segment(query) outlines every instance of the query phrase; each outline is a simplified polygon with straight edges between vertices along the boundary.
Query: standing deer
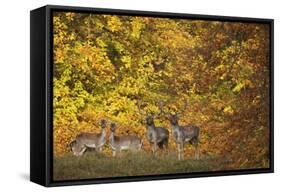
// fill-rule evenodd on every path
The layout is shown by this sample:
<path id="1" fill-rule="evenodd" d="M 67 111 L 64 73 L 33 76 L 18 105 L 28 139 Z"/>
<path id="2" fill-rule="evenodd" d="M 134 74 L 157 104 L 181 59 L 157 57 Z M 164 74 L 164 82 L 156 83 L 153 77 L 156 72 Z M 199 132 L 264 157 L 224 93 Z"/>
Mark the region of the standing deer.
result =
<path id="1" fill-rule="evenodd" d="M 198 159 L 199 159 L 199 132 L 200 128 L 194 125 L 179 125 L 178 121 L 180 116 L 184 110 L 186 110 L 188 104 L 185 101 L 185 105 L 184 107 L 181 111 L 174 114 L 170 113 L 169 112 L 168 118 L 172 127 L 172 134 L 177 145 L 178 151 L 178 158 L 179 160 L 183 159 L 184 145 L 188 143 L 194 146 L 195 148 L 195 158 Z M 163 111 L 162 107 L 161 106 L 161 111 Z"/>
<path id="2" fill-rule="evenodd" d="M 101 132 L 97 134 L 95 133 L 93 133 L 83 132 L 76 136 L 76 139 L 70 143 L 70 145 L 71 151 L 75 154 L 73 155 L 79 156 L 83 155 L 87 148 L 92 148 L 96 149 L 101 152 L 102 150 L 102 148 L 106 141 L 106 130 L 105 130 L 107 122 L 105 121 L 107 120 L 102 119 L 101 121 L 100 119 Z"/>
<path id="3" fill-rule="evenodd" d="M 142 144 L 142 140 L 138 137 L 134 135 L 122 136 L 115 136 L 116 124 L 117 123 L 112 122 L 110 125 L 110 131 L 109 144 L 113 152 L 113 156 L 116 156 L 116 152 L 120 152 L 124 150 L 138 151 L 141 150 Z"/>
<path id="4" fill-rule="evenodd" d="M 162 127 L 156 127 L 154 122 L 155 116 L 152 114 L 145 114 L 146 128 L 146 135 L 147 139 L 152 147 L 153 156 L 154 155 L 156 155 L 157 146 L 161 149 L 168 149 L 169 133 L 169 132 L 166 128 Z M 141 113 L 140 105 L 138 105 L 139 110 Z M 157 117 L 160 116 L 161 113 L 157 115 Z"/>

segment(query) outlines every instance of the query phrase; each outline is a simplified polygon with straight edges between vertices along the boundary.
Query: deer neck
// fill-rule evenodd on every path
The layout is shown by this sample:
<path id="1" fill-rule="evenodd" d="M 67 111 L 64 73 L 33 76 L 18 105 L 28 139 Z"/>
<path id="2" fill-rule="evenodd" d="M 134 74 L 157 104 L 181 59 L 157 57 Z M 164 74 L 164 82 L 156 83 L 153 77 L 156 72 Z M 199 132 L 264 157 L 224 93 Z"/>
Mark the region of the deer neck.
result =
<path id="1" fill-rule="evenodd" d="M 174 129 L 178 129 L 180 127 L 177 121 L 176 123 L 172 123 L 172 128 Z"/>
<path id="2" fill-rule="evenodd" d="M 113 133 L 111 130 L 110 135 L 109 137 L 113 139 L 114 139 L 114 131 Z"/>
<path id="3" fill-rule="evenodd" d="M 101 133 L 101 137 L 104 138 L 106 137 L 106 130 L 104 129 L 102 129 Z"/>
<path id="4" fill-rule="evenodd" d="M 112 147 L 114 144 L 114 132 L 111 131 L 110 134 L 109 139 L 109 143 Z"/>
<path id="5" fill-rule="evenodd" d="M 151 125 L 147 125 L 147 128 L 150 130 L 155 130 L 155 126 L 154 121 Z"/>

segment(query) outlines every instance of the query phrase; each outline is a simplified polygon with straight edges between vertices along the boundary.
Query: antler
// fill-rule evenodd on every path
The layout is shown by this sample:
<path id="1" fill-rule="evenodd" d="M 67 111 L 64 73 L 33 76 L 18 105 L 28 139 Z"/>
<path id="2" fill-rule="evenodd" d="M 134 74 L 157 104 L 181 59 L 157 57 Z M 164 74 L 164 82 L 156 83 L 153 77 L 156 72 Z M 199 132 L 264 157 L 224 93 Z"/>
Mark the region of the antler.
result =
<path id="1" fill-rule="evenodd" d="M 147 114 L 143 112 L 141 108 L 142 102 L 139 100 L 137 100 L 137 104 L 138 110 L 141 115 L 145 115 Z"/>
<path id="2" fill-rule="evenodd" d="M 166 114 L 164 110 L 163 111 L 164 104 L 165 103 L 161 100 L 157 102 L 157 105 L 160 110 L 160 113 L 156 116 L 159 117 L 161 115 L 163 114 L 161 113 Z"/>
<path id="3" fill-rule="evenodd" d="M 169 105 L 168 107 L 168 112 L 167 112 L 163 109 L 164 107 L 164 103 L 161 99 L 158 103 L 158 106 L 160 110 L 159 117 L 162 113 L 163 114 L 166 116 L 170 116 L 171 114 Z"/>
<path id="4" fill-rule="evenodd" d="M 187 108 L 188 106 L 188 102 L 185 100 L 184 106 L 181 110 L 176 113 L 177 115 L 181 115 Z"/>

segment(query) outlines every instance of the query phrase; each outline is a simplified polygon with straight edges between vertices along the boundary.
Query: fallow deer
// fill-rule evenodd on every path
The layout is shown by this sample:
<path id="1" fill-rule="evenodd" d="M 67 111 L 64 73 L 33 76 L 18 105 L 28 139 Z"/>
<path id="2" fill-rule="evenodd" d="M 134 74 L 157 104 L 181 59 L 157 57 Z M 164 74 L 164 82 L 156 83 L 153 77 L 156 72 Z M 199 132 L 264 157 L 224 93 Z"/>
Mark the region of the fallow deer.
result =
<path id="1" fill-rule="evenodd" d="M 169 112 L 168 117 L 169 120 L 172 127 L 172 134 L 175 141 L 177 145 L 178 151 L 178 158 L 179 160 L 183 159 L 184 145 L 188 143 L 194 146 L 195 148 L 195 158 L 198 159 L 199 159 L 199 134 L 200 128 L 194 125 L 179 125 L 178 120 L 179 122 L 179 117 L 182 113 L 186 109 L 188 105 L 186 101 L 184 107 L 181 111 L 179 111 L 174 114 L 173 114 Z M 162 107 L 161 106 L 161 111 L 163 111 Z"/>
<path id="2" fill-rule="evenodd" d="M 103 120 L 100 120 L 101 132 L 97 134 L 98 133 L 95 133 L 83 132 L 76 136 L 76 139 L 70 143 L 70 148 L 74 155 L 79 156 L 83 155 L 87 148 L 92 148 L 96 149 L 101 152 L 102 150 L 102 148 L 106 141 L 106 129 L 105 131 L 106 125 L 107 123 L 105 119 L 101 119 Z"/>
<path id="3" fill-rule="evenodd" d="M 153 156 L 154 155 L 156 155 L 157 146 L 161 149 L 168 149 L 169 133 L 169 132 L 166 128 L 162 127 L 156 127 L 155 122 L 154 124 L 155 115 L 146 113 L 145 115 L 146 131 L 146 136 L 148 141 L 152 147 Z M 140 105 L 138 102 L 138 108 L 141 113 L 142 113 L 141 108 L 140 110 Z M 161 113 L 156 116 L 159 117 Z"/>
<path id="4" fill-rule="evenodd" d="M 120 136 L 116 136 L 115 133 L 116 127 L 116 123 L 112 122 L 110 125 L 110 131 L 109 144 L 112 150 L 113 154 L 113 156 L 116 156 L 116 152 L 120 152 L 124 150 L 137 151 L 141 150 L 142 146 L 142 140 L 138 137 L 134 135 Z"/>

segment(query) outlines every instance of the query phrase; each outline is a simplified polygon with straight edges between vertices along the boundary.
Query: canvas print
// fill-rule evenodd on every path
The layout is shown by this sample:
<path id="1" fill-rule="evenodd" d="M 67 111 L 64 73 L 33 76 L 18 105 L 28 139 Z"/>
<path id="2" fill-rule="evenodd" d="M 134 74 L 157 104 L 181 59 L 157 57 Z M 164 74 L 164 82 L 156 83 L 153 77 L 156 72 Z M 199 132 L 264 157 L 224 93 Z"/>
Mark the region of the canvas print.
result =
<path id="1" fill-rule="evenodd" d="M 53 181 L 67 181 L 88 179 L 189 173 L 268 168 L 270 164 L 270 25 L 258 23 L 158 17 L 154 16 L 137 16 L 83 12 L 54 11 L 52 15 L 53 51 L 53 69 L 52 74 L 53 96 L 52 148 L 53 156 Z"/>

